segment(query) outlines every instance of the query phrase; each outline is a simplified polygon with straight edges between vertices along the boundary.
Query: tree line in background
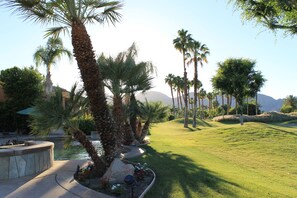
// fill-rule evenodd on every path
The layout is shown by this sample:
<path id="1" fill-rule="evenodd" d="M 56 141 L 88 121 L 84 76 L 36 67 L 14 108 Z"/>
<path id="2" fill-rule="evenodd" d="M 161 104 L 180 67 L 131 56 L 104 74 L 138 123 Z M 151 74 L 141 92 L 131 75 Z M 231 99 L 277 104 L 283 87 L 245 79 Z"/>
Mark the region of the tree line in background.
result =
<path id="1" fill-rule="evenodd" d="M 193 127 L 196 127 L 197 109 L 202 119 L 204 116 L 204 110 L 203 99 L 207 98 L 209 102 L 208 107 L 210 116 L 210 110 L 215 109 L 212 114 L 217 115 L 221 113 L 224 108 L 224 102 L 223 100 L 221 110 L 218 109 L 219 104 L 217 98 L 218 93 L 221 93 L 223 99 L 225 94 L 227 99 L 226 111 L 229 115 L 232 99 L 233 96 L 235 98 L 236 112 L 237 114 L 237 104 L 239 107 L 241 115 L 243 114 L 244 98 L 248 99 L 256 96 L 255 109 L 258 115 L 257 95 L 266 80 L 264 78 L 261 72 L 255 70 L 255 61 L 247 59 L 228 59 L 222 63 L 218 63 L 219 68 L 216 75 L 212 79 L 212 84 L 215 91 L 207 93 L 202 87 L 202 83 L 198 79 L 198 63 L 202 67 L 203 63 L 207 63 L 207 57 L 209 54 L 209 50 L 206 45 L 194 40 L 187 30 L 182 29 L 178 31 L 178 37 L 173 40 L 174 47 L 182 53 L 184 73 L 183 77 L 175 76 L 171 74 L 165 77 L 165 82 L 170 86 L 174 115 L 176 116 L 176 110 L 173 94 L 173 90 L 175 90 L 177 94 L 177 110 L 181 109 L 184 113 L 184 127 L 188 127 L 189 106 L 191 102 L 194 106 L 191 108 L 193 115 Z M 194 77 L 192 81 L 187 80 L 186 62 L 189 65 L 194 63 Z M 189 91 L 192 85 L 194 88 L 194 94 L 193 98 L 189 98 Z M 216 98 L 216 99 L 213 105 L 213 98 Z M 247 106 L 247 114 L 249 114 L 248 110 Z"/>

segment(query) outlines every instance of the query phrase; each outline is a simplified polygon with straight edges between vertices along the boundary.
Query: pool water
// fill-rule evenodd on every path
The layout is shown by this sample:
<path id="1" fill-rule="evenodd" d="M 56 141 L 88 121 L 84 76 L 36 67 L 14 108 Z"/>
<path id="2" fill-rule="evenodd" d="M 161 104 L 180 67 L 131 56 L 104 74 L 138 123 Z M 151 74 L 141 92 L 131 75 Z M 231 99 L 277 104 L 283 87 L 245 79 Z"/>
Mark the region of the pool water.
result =
<path id="1" fill-rule="evenodd" d="M 65 145 L 65 139 L 64 139 L 58 138 L 60 139 L 50 139 L 49 141 L 53 142 L 55 144 L 54 149 L 54 160 L 65 160 L 84 159 L 90 159 L 89 155 L 88 154 L 85 150 L 80 144 L 80 143 L 75 141 L 70 143 L 67 147 L 63 146 Z M 103 151 L 101 143 L 99 140 L 94 140 L 92 141 L 91 141 L 97 151 L 97 152 L 99 156 L 103 154 Z"/>

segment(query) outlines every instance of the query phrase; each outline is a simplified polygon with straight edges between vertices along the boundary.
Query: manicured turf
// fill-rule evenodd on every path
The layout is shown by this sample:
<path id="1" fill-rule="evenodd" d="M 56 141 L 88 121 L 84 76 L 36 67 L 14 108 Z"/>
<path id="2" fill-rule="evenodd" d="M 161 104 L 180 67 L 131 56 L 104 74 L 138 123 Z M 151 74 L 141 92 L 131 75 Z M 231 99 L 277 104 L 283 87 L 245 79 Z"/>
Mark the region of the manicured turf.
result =
<path id="1" fill-rule="evenodd" d="M 199 129 L 184 129 L 181 121 L 173 121 L 155 125 L 151 130 L 151 144 L 145 148 L 148 153 L 135 161 L 146 162 L 157 174 L 156 183 L 146 196 L 152 198 L 163 197 L 189 198 L 196 197 L 297 197 L 297 127 L 283 123 L 279 124 L 245 123 L 242 127 L 238 124 L 223 124 L 215 122 L 199 122 Z"/>

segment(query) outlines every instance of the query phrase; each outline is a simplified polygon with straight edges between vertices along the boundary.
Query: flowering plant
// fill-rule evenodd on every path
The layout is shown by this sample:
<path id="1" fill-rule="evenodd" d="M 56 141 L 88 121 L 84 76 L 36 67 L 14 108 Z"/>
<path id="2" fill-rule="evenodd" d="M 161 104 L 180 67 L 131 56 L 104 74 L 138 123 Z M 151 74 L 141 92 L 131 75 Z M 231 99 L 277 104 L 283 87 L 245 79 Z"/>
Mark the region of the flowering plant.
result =
<path id="1" fill-rule="evenodd" d="M 145 175 L 147 175 L 148 167 L 147 169 L 147 165 L 145 162 L 142 166 L 140 163 L 136 163 L 138 164 L 134 165 L 135 169 L 134 175 L 137 181 L 140 181 L 144 179 Z"/>
<path id="2" fill-rule="evenodd" d="M 91 162 L 89 162 L 88 165 L 80 168 L 78 165 L 77 170 L 74 176 L 77 180 L 82 181 L 83 181 L 91 176 L 92 170 L 93 172 L 94 164 Z"/>
<path id="3" fill-rule="evenodd" d="M 111 192 L 115 194 L 120 194 L 118 195 L 122 194 L 123 190 L 123 188 L 122 184 L 113 184 L 110 189 Z"/>

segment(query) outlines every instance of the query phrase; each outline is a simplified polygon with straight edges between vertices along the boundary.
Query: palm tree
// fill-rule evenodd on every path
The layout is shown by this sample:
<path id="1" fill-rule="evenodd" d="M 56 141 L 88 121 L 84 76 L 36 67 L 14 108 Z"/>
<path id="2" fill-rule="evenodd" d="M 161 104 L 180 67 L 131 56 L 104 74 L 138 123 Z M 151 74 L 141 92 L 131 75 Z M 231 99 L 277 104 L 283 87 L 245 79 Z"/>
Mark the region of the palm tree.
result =
<path id="1" fill-rule="evenodd" d="M 190 90 L 193 85 L 194 85 L 194 81 L 192 80 L 187 80 L 187 86 L 188 100 L 188 104 L 190 107 Z"/>
<path id="2" fill-rule="evenodd" d="M 214 98 L 215 98 L 215 102 L 214 100 L 213 104 L 217 104 L 212 106 L 216 109 L 219 105 L 218 99 L 219 91 L 220 90 L 214 89 L 212 93 Z"/>
<path id="3" fill-rule="evenodd" d="M 173 79 L 173 90 L 176 91 L 176 97 L 177 105 L 177 109 L 180 110 L 179 94 L 178 91 L 178 81 L 177 76 L 174 76 Z"/>
<path id="4" fill-rule="evenodd" d="M 124 93 L 125 85 L 126 80 L 127 82 L 127 74 L 130 68 L 125 64 L 125 53 L 119 53 L 115 59 L 111 57 L 106 58 L 103 54 L 98 58 L 97 62 L 100 68 L 104 82 L 104 86 L 108 88 L 113 95 L 113 105 L 112 114 L 117 126 L 116 140 L 117 148 L 119 148 L 124 141 L 124 132 L 129 129 L 126 129 L 124 111 L 122 102 Z M 132 129 L 131 132 L 132 134 Z"/>
<path id="5" fill-rule="evenodd" d="M 53 65 L 57 62 L 55 61 L 60 59 L 62 55 L 66 55 L 70 59 L 72 55 L 70 51 L 65 48 L 64 48 L 62 40 L 58 37 L 57 38 L 51 37 L 50 37 L 47 42 L 47 43 L 46 47 L 40 46 L 37 49 L 33 56 L 35 62 L 37 67 L 41 64 L 44 64 L 46 67 L 46 71 L 45 92 L 48 97 L 52 92 L 53 90 L 53 84 L 51 80 L 51 72 L 50 74 L 51 66 Z"/>
<path id="6" fill-rule="evenodd" d="M 182 96 L 181 92 L 183 92 L 180 90 L 184 88 L 183 84 L 184 84 L 183 80 L 180 76 L 176 76 L 174 80 L 175 82 L 175 86 L 177 90 L 177 99 L 179 102 L 181 110 L 182 108 L 183 110 Z"/>
<path id="7" fill-rule="evenodd" d="M 201 108 L 202 106 L 201 111 L 202 111 L 201 115 L 201 119 L 204 119 L 204 100 L 206 96 L 206 92 L 203 88 L 199 91 L 199 95 L 201 100 Z"/>
<path id="8" fill-rule="evenodd" d="M 256 115 L 258 115 L 258 93 L 262 87 L 263 87 L 265 82 L 266 82 L 266 79 L 265 79 L 260 71 L 255 71 L 255 72 L 252 77 L 252 83 L 250 84 L 250 88 L 252 92 L 251 96 L 254 97 L 255 95 L 256 102 L 255 100 L 256 104 Z"/>
<path id="9" fill-rule="evenodd" d="M 212 108 L 212 101 L 214 96 L 212 92 L 208 92 L 206 95 L 206 96 L 208 100 L 209 105 L 208 103 L 209 114 L 210 112 L 210 111 Z"/>
<path id="10" fill-rule="evenodd" d="M 126 95 L 129 99 L 129 111 L 130 119 L 129 117 L 130 125 L 134 134 L 136 134 L 137 122 L 138 105 L 135 97 L 135 93 L 139 91 L 143 93 L 152 88 L 152 81 L 153 77 L 151 75 L 155 72 L 155 68 L 152 64 L 151 62 L 144 62 L 136 63 L 137 51 L 135 44 L 133 44 L 128 51 L 130 52 L 127 56 L 126 65 L 131 68 L 130 69 L 131 72 L 128 73 L 125 91 Z"/>
<path id="11" fill-rule="evenodd" d="M 173 40 L 174 47 L 182 53 L 183 57 L 184 76 L 184 94 L 185 94 L 184 98 L 185 106 L 184 127 L 187 128 L 188 126 L 188 104 L 187 99 L 188 101 L 187 86 L 187 78 L 186 63 L 185 65 L 186 59 L 186 53 L 189 47 L 189 44 L 192 39 L 190 33 L 189 35 L 187 30 L 182 29 L 178 31 L 178 36 L 177 38 Z"/>
<path id="12" fill-rule="evenodd" d="M 173 110 L 174 114 L 175 117 L 176 115 L 175 103 L 174 100 L 173 91 L 174 75 L 172 74 L 168 74 L 165 78 L 165 84 L 166 82 L 169 86 L 171 91 L 172 103 Z"/>
<path id="13" fill-rule="evenodd" d="M 104 160 L 99 157 L 96 150 L 92 144 L 83 132 L 79 129 L 77 120 L 85 114 L 88 110 L 88 102 L 84 97 L 83 99 L 84 90 L 77 90 L 77 85 L 75 84 L 72 88 L 69 95 L 69 98 L 64 106 L 63 101 L 63 97 L 61 88 L 56 89 L 55 94 L 49 96 L 48 100 L 41 100 L 37 102 L 31 115 L 32 119 L 31 126 L 33 134 L 42 135 L 47 135 L 53 130 L 58 129 L 62 127 L 68 131 L 76 140 L 80 142 L 87 152 L 93 161 L 95 166 L 95 171 L 98 175 L 102 175 L 106 167 Z"/>
<path id="14" fill-rule="evenodd" d="M 26 20 L 30 20 L 44 25 L 53 24 L 58 25 L 47 30 L 46 36 L 52 35 L 57 36 L 62 32 L 70 32 L 72 41 L 74 57 L 76 58 L 85 90 L 89 99 L 91 112 L 92 112 L 101 140 L 105 155 L 105 159 L 108 165 L 113 161 L 115 152 L 115 140 L 114 136 L 116 128 L 115 127 L 107 106 L 106 97 L 104 92 L 103 83 L 100 71 L 97 65 L 96 60 L 91 41 L 85 26 L 88 23 L 93 23 L 97 22 L 101 24 L 108 22 L 114 24 L 119 21 L 121 16 L 117 11 L 122 8 L 122 4 L 118 1 L 105 1 L 83 0 L 63 0 L 41 1 L 13 0 L 5 0 L 5 4 L 7 7 L 15 9 L 15 11 L 23 16 Z"/>
<path id="15" fill-rule="evenodd" d="M 196 127 L 197 123 L 196 124 L 197 110 L 197 95 L 198 89 L 197 85 L 198 79 L 198 66 L 199 62 L 202 68 L 203 65 L 203 62 L 208 62 L 207 57 L 208 54 L 209 56 L 209 50 L 206 45 L 194 40 L 191 41 L 189 50 L 192 55 L 192 56 L 188 62 L 188 64 L 194 63 L 194 107 L 193 118 L 193 122 L 192 126 L 195 127 Z"/>
<path id="16" fill-rule="evenodd" d="M 130 120 L 131 127 L 127 127 L 127 120 L 124 112 L 123 103 L 123 97 L 127 94 L 133 96 L 129 99 L 130 115 L 136 116 L 137 112 L 137 108 L 134 92 L 139 91 L 146 91 L 151 88 L 151 83 L 152 77 L 150 76 L 153 66 L 148 62 L 142 62 L 138 64 L 135 63 L 135 59 L 137 54 L 137 50 L 134 42 L 131 47 L 127 51 L 119 53 L 115 59 L 111 57 L 107 58 L 101 55 L 97 61 L 100 67 L 104 81 L 104 85 L 112 92 L 113 96 L 113 115 L 116 121 L 119 130 L 117 134 L 117 139 L 118 147 L 125 139 L 125 143 L 131 143 L 134 139 L 134 135 L 136 131 L 136 120 Z M 134 122 L 135 124 L 134 130 L 133 131 Z"/>
<path id="17" fill-rule="evenodd" d="M 151 123 L 163 121 L 165 117 L 166 119 L 167 113 L 169 108 L 167 106 L 163 106 L 161 102 L 152 102 L 150 103 L 146 100 L 147 101 L 143 103 L 139 102 L 139 109 L 140 117 L 145 120 L 145 123 L 142 129 L 142 132 L 139 141 L 142 142 L 147 134 L 148 134 L 149 127 Z"/>

